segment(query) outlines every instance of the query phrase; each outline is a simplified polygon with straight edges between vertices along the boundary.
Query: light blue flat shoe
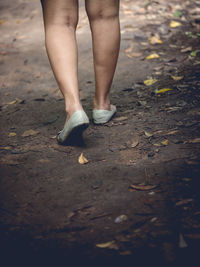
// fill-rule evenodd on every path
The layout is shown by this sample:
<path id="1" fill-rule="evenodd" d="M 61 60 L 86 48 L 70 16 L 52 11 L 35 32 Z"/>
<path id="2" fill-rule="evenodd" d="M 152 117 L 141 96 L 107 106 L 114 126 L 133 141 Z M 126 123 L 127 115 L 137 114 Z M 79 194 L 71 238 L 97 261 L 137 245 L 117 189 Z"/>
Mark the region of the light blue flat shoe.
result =
<path id="1" fill-rule="evenodd" d="M 116 111 L 117 111 L 116 106 L 112 105 L 110 105 L 110 110 L 97 109 L 93 109 L 92 115 L 93 119 L 93 122 L 96 124 L 102 124 L 106 123 L 111 120 L 114 115 L 115 115 Z"/>
<path id="2" fill-rule="evenodd" d="M 76 139 L 82 138 L 82 134 L 85 129 L 89 126 L 89 120 L 84 110 L 79 110 L 75 112 L 74 112 L 63 129 L 63 130 L 60 131 L 57 136 L 57 140 L 59 144 L 66 144 L 67 142 L 68 141 L 74 137 Z"/>

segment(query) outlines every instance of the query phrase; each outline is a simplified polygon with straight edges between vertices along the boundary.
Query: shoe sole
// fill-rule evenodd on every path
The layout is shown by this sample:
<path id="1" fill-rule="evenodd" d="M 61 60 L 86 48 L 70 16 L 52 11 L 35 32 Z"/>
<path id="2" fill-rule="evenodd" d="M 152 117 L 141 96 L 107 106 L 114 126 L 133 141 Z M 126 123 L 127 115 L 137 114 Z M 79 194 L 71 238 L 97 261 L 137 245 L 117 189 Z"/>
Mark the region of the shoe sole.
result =
<path id="1" fill-rule="evenodd" d="M 78 125 L 72 129 L 72 130 L 69 134 L 63 142 L 62 140 L 62 142 L 57 139 L 58 143 L 61 145 L 82 145 L 84 143 L 83 138 L 82 136 L 84 131 L 88 128 L 89 124 L 88 123 L 84 123 L 79 125 Z"/>

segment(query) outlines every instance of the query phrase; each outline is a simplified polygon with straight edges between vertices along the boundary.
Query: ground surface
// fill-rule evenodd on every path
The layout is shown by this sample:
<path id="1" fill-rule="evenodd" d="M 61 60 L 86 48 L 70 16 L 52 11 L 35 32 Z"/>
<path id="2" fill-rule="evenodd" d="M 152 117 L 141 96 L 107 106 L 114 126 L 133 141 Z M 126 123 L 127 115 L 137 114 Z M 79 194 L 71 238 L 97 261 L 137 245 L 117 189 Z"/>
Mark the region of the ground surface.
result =
<path id="1" fill-rule="evenodd" d="M 112 103 L 117 104 L 118 112 L 114 119 L 106 125 L 97 127 L 91 123 L 84 135 L 85 144 L 81 146 L 59 146 L 54 137 L 64 124 L 64 103 L 51 72 L 44 47 L 44 38 L 41 8 L 38 0 L 1 1 L 1 36 L 0 65 L 1 93 L 0 116 L 1 125 L 0 148 L 0 203 L 1 259 L 5 258 L 8 266 L 19 261 L 21 265 L 48 266 L 52 263 L 57 266 L 78 266 L 86 264 L 88 266 L 140 266 L 152 264 L 156 266 L 175 266 L 182 265 L 199 266 L 198 252 L 200 243 L 200 218 L 199 191 L 200 105 L 200 52 L 199 48 L 200 32 L 200 1 L 125 1 L 121 1 L 121 25 L 122 37 L 120 57 L 112 90 Z M 85 109 L 91 119 L 92 101 L 94 90 L 90 32 L 82 3 L 80 13 L 80 21 L 77 33 L 79 45 L 79 74 L 81 98 Z M 84 165 L 79 164 L 78 158 L 82 152 L 89 162 Z M 156 53 L 157 58 L 147 59 L 146 57 Z M 153 83 L 152 79 L 157 81 L 151 85 L 145 85 L 144 81 Z M 181 23 L 173 28 L 173 21 Z M 164 88 L 171 89 L 164 92 L 159 90 Z"/>

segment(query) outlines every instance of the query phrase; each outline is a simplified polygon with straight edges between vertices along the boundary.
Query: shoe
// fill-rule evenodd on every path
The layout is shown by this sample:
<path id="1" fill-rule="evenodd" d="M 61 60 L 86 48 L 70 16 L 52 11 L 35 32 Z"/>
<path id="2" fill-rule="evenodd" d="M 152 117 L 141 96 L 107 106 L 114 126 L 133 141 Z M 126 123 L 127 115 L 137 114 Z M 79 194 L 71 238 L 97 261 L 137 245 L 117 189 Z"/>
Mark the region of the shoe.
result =
<path id="1" fill-rule="evenodd" d="M 63 130 L 60 131 L 57 136 L 57 140 L 59 144 L 66 144 L 68 140 L 73 139 L 74 136 L 77 139 L 82 138 L 82 134 L 85 129 L 89 126 L 89 120 L 84 110 L 79 110 L 75 112 L 74 112 L 63 129 Z"/>
<path id="2" fill-rule="evenodd" d="M 96 124 L 102 124 L 106 123 L 111 120 L 114 115 L 115 115 L 116 111 L 117 111 L 116 106 L 112 105 L 110 105 L 110 110 L 97 109 L 93 109 L 92 118 L 93 116 L 93 122 Z"/>

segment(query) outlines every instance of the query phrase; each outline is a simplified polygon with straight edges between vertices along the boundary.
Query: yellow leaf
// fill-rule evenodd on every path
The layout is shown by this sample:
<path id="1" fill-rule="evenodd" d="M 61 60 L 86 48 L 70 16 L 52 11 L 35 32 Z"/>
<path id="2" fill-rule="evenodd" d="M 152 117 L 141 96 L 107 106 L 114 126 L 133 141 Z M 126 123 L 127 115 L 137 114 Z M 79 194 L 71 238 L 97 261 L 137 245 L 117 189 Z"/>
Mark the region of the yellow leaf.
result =
<path id="1" fill-rule="evenodd" d="M 162 140 L 161 144 L 166 146 L 167 144 L 168 146 L 168 140 L 167 139 L 163 141 Z"/>
<path id="2" fill-rule="evenodd" d="M 17 101 L 18 100 L 13 100 L 13 101 L 6 103 L 9 105 L 15 104 Z"/>
<path id="3" fill-rule="evenodd" d="M 169 88 L 162 88 L 164 89 L 156 90 L 155 91 L 156 94 L 164 93 L 173 89 Z"/>
<path id="4" fill-rule="evenodd" d="M 22 134 L 22 137 L 26 137 L 35 135 L 39 133 L 39 132 L 31 129 L 26 131 Z"/>
<path id="5" fill-rule="evenodd" d="M 97 247 L 102 248 L 107 248 L 111 246 L 111 245 L 115 243 L 114 239 L 113 241 L 111 241 L 104 243 L 96 244 Z"/>
<path id="6" fill-rule="evenodd" d="M 82 152 L 78 159 L 79 164 L 84 164 L 88 163 L 88 161 L 83 155 L 83 154 Z"/>
<path id="7" fill-rule="evenodd" d="M 183 25 L 179 22 L 177 21 L 171 21 L 170 23 L 170 27 L 173 28 L 179 27 Z"/>
<path id="8" fill-rule="evenodd" d="M 154 36 L 150 38 L 149 37 L 149 42 L 152 44 L 162 44 L 163 43 L 162 40 L 160 40 L 159 36 Z"/>
<path id="9" fill-rule="evenodd" d="M 158 54 L 154 53 L 146 57 L 146 59 L 155 59 L 160 57 Z"/>
<path id="10" fill-rule="evenodd" d="M 175 76 L 171 75 L 171 78 L 176 81 L 182 80 L 184 76 Z"/>
<path id="11" fill-rule="evenodd" d="M 10 132 L 9 134 L 9 138 L 10 137 L 16 136 L 16 133 L 14 132 Z"/>
<path id="12" fill-rule="evenodd" d="M 145 80 L 144 83 L 147 87 L 148 86 L 152 85 L 158 81 L 155 79 L 147 79 L 149 80 Z"/>
<path id="13" fill-rule="evenodd" d="M 0 24 L 4 24 L 6 22 L 4 20 L 0 20 Z"/>

